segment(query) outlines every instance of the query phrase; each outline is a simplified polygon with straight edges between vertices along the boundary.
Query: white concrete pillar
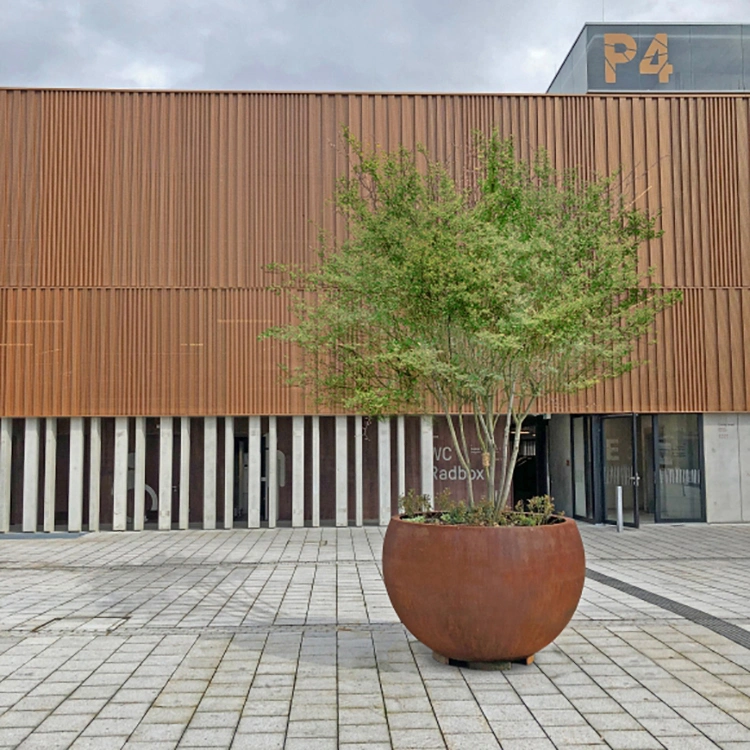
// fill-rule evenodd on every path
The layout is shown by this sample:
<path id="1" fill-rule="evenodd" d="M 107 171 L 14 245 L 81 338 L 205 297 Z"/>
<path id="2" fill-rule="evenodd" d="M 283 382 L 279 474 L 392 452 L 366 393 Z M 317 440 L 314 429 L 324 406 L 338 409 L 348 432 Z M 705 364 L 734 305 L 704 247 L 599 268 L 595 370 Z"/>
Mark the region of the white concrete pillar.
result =
<path id="1" fill-rule="evenodd" d="M 292 454 L 292 527 L 304 527 L 304 416 L 294 416 L 292 420 L 292 435 L 293 439 Z"/>
<path id="2" fill-rule="evenodd" d="M 216 529 L 217 477 L 217 417 L 205 417 L 204 422 L 204 471 L 203 504 L 203 528 L 209 530 Z"/>
<path id="3" fill-rule="evenodd" d="M 180 479 L 179 502 L 179 511 L 178 528 L 186 531 L 189 527 L 189 508 L 190 474 L 191 432 L 191 424 L 189 416 L 180 418 Z"/>
<path id="4" fill-rule="evenodd" d="M 3 417 L 0 421 L 0 532 L 7 533 L 10 527 L 11 492 L 12 452 L 12 419 Z"/>
<path id="5" fill-rule="evenodd" d="M 429 496 L 434 506 L 434 482 L 433 473 L 434 451 L 433 422 L 432 416 L 421 416 L 421 423 L 420 445 L 421 449 L 421 493 Z"/>
<path id="6" fill-rule="evenodd" d="M 406 492 L 406 461 L 405 438 L 405 418 L 402 414 L 397 417 L 397 459 L 398 465 L 397 469 L 398 475 L 398 497 L 400 498 L 404 496 Z"/>
<path id="7" fill-rule="evenodd" d="M 53 532 L 55 528 L 55 501 L 57 458 L 57 435 L 55 418 L 45 418 L 45 458 L 44 481 L 44 532 Z"/>
<path id="8" fill-rule="evenodd" d="M 158 521 L 158 530 L 171 530 L 171 524 L 173 457 L 173 419 L 169 417 L 162 417 L 159 422 L 160 440 L 159 474 Z"/>
<path id="9" fill-rule="evenodd" d="M 379 525 L 387 525 L 391 517 L 391 446 L 390 419 L 380 419 L 378 423 L 378 451 L 379 473 Z"/>
<path id="10" fill-rule="evenodd" d="M 746 413 L 738 414 L 739 461 L 740 467 L 741 513 L 742 522 L 750 522 L 750 414 Z"/>
<path id="11" fill-rule="evenodd" d="M 82 513 L 84 478 L 84 418 L 71 418 L 69 442 L 70 447 L 69 470 L 68 515 L 68 532 L 80 532 L 82 527 Z"/>
<path id="12" fill-rule="evenodd" d="M 335 453 L 336 457 L 335 468 L 336 522 L 336 526 L 341 527 L 348 525 L 348 450 L 347 441 L 348 433 L 346 416 L 335 416 Z"/>
<path id="13" fill-rule="evenodd" d="M 278 489 L 279 485 L 277 447 L 277 422 L 275 416 L 269 416 L 269 425 L 267 453 L 267 491 L 268 523 L 270 529 L 276 527 L 278 516 Z"/>
<path id="14" fill-rule="evenodd" d="M 356 526 L 363 526 L 363 449 L 362 418 L 360 414 L 355 417 L 355 520 Z"/>
<path id="15" fill-rule="evenodd" d="M 37 531 L 38 507 L 39 477 L 40 443 L 40 426 L 38 418 L 26 418 L 25 423 L 24 454 L 23 483 L 23 500 L 22 531 L 27 532 L 33 532 Z"/>
<path id="16" fill-rule="evenodd" d="M 90 531 L 99 531 L 100 525 L 100 499 L 101 469 L 101 418 L 90 418 L 89 453 L 89 520 L 88 527 Z"/>
<path id="17" fill-rule="evenodd" d="M 135 420 L 135 445 L 134 468 L 133 486 L 134 494 L 133 529 L 137 531 L 143 530 L 145 518 L 145 460 L 146 438 L 146 417 L 137 417 Z"/>
<path id="18" fill-rule="evenodd" d="M 312 416 L 312 431 L 311 436 L 312 440 L 311 451 L 312 480 L 311 495 L 312 514 L 311 523 L 314 528 L 320 526 L 320 424 L 318 416 Z"/>
<path id="19" fill-rule="evenodd" d="M 234 460 L 235 454 L 234 421 L 233 417 L 225 417 L 224 465 L 224 529 L 230 529 L 233 527 L 234 515 Z"/>
<path id="20" fill-rule="evenodd" d="M 113 491 L 113 531 L 123 531 L 127 529 L 128 445 L 129 441 L 127 417 L 116 417 L 115 422 L 114 476 Z"/>
<path id="21" fill-rule="evenodd" d="M 261 487 L 261 432 L 260 417 L 252 415 L 249 419 L 248 434 L 248 469 L 247 473 L 248 489 L 248 528 L 260 528 Z"/>

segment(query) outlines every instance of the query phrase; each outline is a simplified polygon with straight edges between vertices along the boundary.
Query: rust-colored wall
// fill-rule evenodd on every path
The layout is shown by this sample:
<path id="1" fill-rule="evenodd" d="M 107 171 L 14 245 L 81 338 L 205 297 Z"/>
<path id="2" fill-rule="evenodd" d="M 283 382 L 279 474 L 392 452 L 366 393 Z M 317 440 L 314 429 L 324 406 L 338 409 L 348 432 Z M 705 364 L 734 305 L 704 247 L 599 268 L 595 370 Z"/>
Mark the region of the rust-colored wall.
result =
<path id="1" fill-rule="evenodd" d="M 316 407 L 284 385 L 276 365 L 285 352 L 282 344 L 256 341 L 259 331 L 285 318 L 285 303 L 268 292 L 264 263 L 304 261 L 314 249 L 318 227 L 340 232 L 329 201 L 337 177 L 348 169 L 339 134 L 345 124 L 367 144 L 386 148 L 423 143 L 461 178 L 472 168 L 472 131 L 498 128 L 502 135 L 513 134 L 523 155 L 543 144 L 557 167 L 579 166 L 584 172 L 622 170 L 624 188 L 643 207 L 662 211 L 663 238 L 643 248 L 642 263 L 655 267 L 664 286 L 685 288 L 685 303 L 669 311 L 660 322 L 657 344 L 641 346 L 640 356 L 650 362 L 630 375 L 579 395 L 544 401 L 537 410 L 553 412 L 747 411 L 750 404 L 750 262 L 750 158 L 748 154 L 749 96 L 554 96 L 181 93 L 39 90 L 0 90 L 0 414 L 7 416 L 312 414 Z"/>

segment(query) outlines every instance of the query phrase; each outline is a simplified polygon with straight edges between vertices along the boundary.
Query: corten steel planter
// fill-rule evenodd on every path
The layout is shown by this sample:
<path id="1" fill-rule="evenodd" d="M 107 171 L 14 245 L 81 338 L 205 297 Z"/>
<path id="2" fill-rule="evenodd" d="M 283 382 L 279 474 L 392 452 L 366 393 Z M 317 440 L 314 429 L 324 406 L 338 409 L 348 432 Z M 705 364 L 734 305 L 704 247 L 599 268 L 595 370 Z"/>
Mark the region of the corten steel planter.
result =
<path id="1" fill-rule="evenodd" d="M 576 523 L 566 518 L 557 523 L 534 527 L 486 527 L 413 523 L 394 517 L 388 526 L 383 549 L 383 568 L 385 584 L 393 607 L 403 623 L 414 636 L 436 653 L 453 660 L 471 662 L 512 661 L 527 659 L 554 640 L 573 617 L 582 592 L 585 574 L 585 559 L 582 541 Z"/>

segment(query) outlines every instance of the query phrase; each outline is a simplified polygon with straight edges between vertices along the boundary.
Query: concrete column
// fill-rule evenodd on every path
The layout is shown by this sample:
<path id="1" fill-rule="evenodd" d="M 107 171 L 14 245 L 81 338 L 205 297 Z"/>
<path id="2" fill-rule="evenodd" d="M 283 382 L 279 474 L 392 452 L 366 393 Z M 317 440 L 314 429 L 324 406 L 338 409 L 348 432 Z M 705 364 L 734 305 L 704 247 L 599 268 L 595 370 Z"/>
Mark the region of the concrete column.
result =
<path id="1" fill-rule="evenodd" d="M 172 485 L 173 465 L 173 419 L 169 417 L 162 417 L 159 424 L 160 438 L 160 448 L 159 469 L 158 526 L 159 530 L 171 530 Z"/>
<path id="2" fill-rule="evenodd" d="M 182 417 L 180 420 L 180 479 L 179 502 L 179 513 L 178 526 L 180 530 L 187 530 L 189 527 L 189 502 L 190 480 L 190 460 L 191 446 L 190 417 Z"/>
<path id="3" fill-rule="evenodd" d="M 347 439 L 348 433 L 346 416 L 335 416 L 335 459 L 336 526 L 341 527 L 348 525 L 348 458 Z"/>
<path id="4" fill-rule="evenodd" d="M 703 435 L 706 497 L 706 513 L 708 522 L 742 522 L 739 449 L 738 414 L 703 414 Z"/>
<path id="5" fill-rule="evenodd" d="M 12 445 L 12 419 L 3 417 L 0 421 L 0 532 L 7 533 L 10 527 L 11 489 Z"/>
<path id="6" fill-rule="evenodd" d="M 277 440 L 277 422 L 275 416 L 270 416 L 269 421 L 267 467 L 267 492 L 268 524 L 270 529 L 276 527 L 278 515 L 278 488 L 279 484 L 278 473 Z"/>
<path id="7" fill-rule="evenodd" d="M 70 441 L 68 511 L 68 532 L 80 532 L 82 527 L 82 511 L 84 476 L 84 418 L 70 418 Z"/>
<path id="8" fill-rule="evenodd" d="M 397 459 L 398 465 L 397 469 L 398 473 L 398 497 L 400 498 L 404 496 L 406 492 L 406 461 L 405 438 L 405 418 L 402 414 L 397 417 Z"/>
<path id="9" fill-rule="evenodd" d="M 38 507 L 39 475 L 40 447 L 40 426 L 38 418 L 26 418 L 25 423 L 24 456 L 23 483 L 23 505 L 22 526 L 23 532 L 33 532 L 37 531 Z"/>
<path id="10" fill-rule="evenodd" d="M 741 517 L 744 522 L 750 522 L 750 413 L 738 414 L 739 457 L 740 471 L 741 511 Z"/>
<path id="11" fill-rule="evenodd" d="M 53 532 L 55 528 L 55 500 L 57 457 L 57 443 L 56 418 L 45 418 L 45 458 L 44 481 L 44 532 Z"/>
<path id="12" fill-rule="evenodd" d="M 312 517 L 311 522 L 313 527 L 318 527 L 320 524 L 320 425 L 318 416 L 312 416 L 312 439 L 311 454 L 312 476 Z"/>
<path id="13" fill-rule="evenodd" d="M 113 531 L 123 531 L 127 529 L 128 441 L 128 417 L 117 417 L 115 421 L 114 483 L 113 488 Z"/>
<path id="14" fill-rule="evenodd" d="M 225 469 L 224 476 L 224 529 L 230 529 L 233 527 L 234 515 L 234 423 L 233 417 L 225 417 L 224 465 Z"/>
<path id="15" fill-rule="evenodd" d="M 99 531 L 100 525 L 100 494 L 101 472 L 101 418 L 90 418 L 89 459 L 89 521 L 88 525 L 89 531 Z"/>
<path id="16" fill-rule="evenodd" d="M 434 506 L 434 482 L 433 475 L 434 453 L 433 422 L 432 416 L 421 416 L 421 423 L 420 445 L 421 449 L 421 493 L 429 496 Z"/>
<path id="17" fill-rule="evenodd" d="M 294 416 L 292 426 L 293 445 L 292 450 L 292 527 L 304 527 L 304 416 Z"/>
<path id="18" fill-rule="evenodd" d="M 362 418 L 360 414 L 355 417 L 355 520 L 356 526 L 363 526 L 363 449 L 362 442 L 363 438 L 362 431 Z"/>
<path id="19" fill-rule="evenodd" d="M 390 419 L 385 418 L 378 421 L 378 452 L 379 474 L 379 525 L 387 525 L 391 517 L 391 450 Z"/>
<path id="20" fill-rule="evenodd" d="M 203 506 L 203 528 L 207 530 L 216 529 L 217 476 L 217 417 L 205 417 L 204 422 L 204 483 Z"/>
<path id="21" fill-rule="evenodd" d="M 134 491 L 134 506 L 133 529 L 137 531 L 143 530 L 144 526 L 145 506 L 145 459 L 146 437 L 146 421 L 145 417 L 137 417 L 135 421 L 135 451 L 133 487 Z"/>
<path id="22" fill-rule="evenodd" d="M 248 469 L 247 473 L 248 489 L 248 528 L 260 528 L 261 487 L 261 434 L 260 417 L 252 415 L 249 419 L 248 440 Z"/>

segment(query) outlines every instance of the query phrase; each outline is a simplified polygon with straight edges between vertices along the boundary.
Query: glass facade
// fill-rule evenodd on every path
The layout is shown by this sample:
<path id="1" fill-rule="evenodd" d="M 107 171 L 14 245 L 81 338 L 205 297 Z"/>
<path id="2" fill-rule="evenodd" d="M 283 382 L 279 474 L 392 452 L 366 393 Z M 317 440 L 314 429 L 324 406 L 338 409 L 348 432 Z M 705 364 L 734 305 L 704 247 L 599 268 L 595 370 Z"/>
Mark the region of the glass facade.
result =
<path id="1" fill-rule="evenodd" d="M 586 24 L 549 88 L 547 93 L 570 93 L 634 91 L 670 92 L 685 91 L 735 92 L 750 90 L 750 25 L 734 24 Z"/>
<path id="2" fill-rule="evenodd" d="M 701 418 L 696 414 L 676 414 L 644 415 L 609 415 L 573 416 L 571 422 L 573 513 L 575 517 L 598 522 L 615 523 L 617 519 L 617 499 L 618 487 L 622 488 L 624 524 L 635 526 L 645 522 L 705 521 L 704 480 L 702 461 Z"/>
<path id="3" fill-rule="evenodd" d="M 669 414 L 659 416 L 657 421 L 658 427 L 657 460 L 659 507 L 659 520 L 685 520 L 698 521 L 703 520 L 702 486 L 703 482 L 699 418 L 694 414 Z"/>

